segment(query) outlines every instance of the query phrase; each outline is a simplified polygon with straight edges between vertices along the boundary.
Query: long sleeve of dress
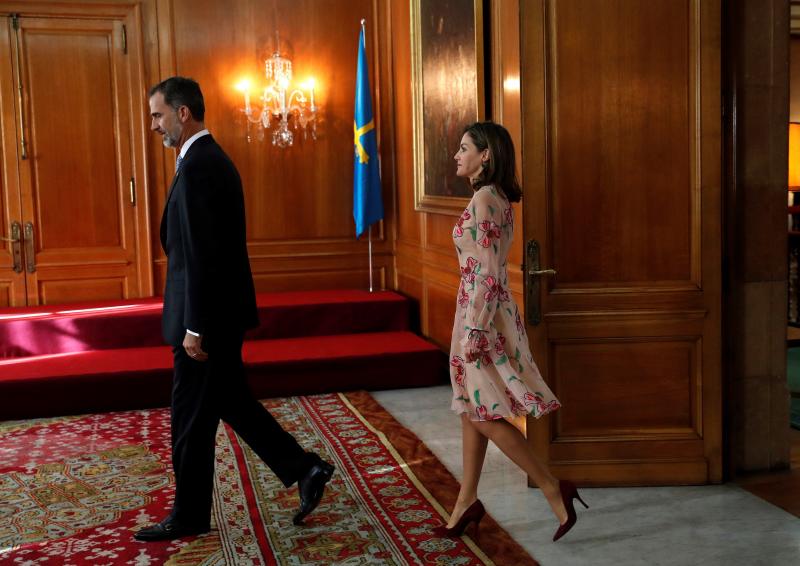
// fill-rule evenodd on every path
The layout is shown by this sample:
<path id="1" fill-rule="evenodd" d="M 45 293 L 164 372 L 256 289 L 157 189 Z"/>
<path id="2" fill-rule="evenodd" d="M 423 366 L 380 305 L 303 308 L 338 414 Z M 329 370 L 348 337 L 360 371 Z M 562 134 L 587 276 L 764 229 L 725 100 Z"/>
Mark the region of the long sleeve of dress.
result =
<path id="1" fill-rule="evenodd" d="M 493 193 L 493 189 L 483 189 L 474 194 L 472 215 L 475 222 L 470 229 L 471 236 L 475 241 L 476 257 L 467 259 L 468 264 L 473 266 L 474 279 L 471 277 L 470 301 L 467 309 L 466 326 L 467 335 L 473 330 L 483 331 L 490 344 L 494 343 L 496 332 L 493 322 L 502 292 L 502 263 L 504 259 L 498 248 L 498 244 L 503 228 L 503 212 L 498 199 Z"/>

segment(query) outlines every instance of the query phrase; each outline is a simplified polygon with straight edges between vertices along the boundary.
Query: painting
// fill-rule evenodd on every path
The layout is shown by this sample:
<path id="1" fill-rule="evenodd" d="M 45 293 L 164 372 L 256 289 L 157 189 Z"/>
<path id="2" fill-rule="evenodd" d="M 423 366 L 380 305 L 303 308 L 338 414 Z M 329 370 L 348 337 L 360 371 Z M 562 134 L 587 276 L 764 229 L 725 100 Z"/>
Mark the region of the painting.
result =
<path id="1" fill-rule="evenodd" d="M 456 177 L 453 157 L 458 147 L 464 127 L 473 122 L 484 119 L 483 11 L 482 0 L 411 0 L 412 66 L 415 195 L 415 210 L 460 215 L 473 193 L 466 179 Z"/>

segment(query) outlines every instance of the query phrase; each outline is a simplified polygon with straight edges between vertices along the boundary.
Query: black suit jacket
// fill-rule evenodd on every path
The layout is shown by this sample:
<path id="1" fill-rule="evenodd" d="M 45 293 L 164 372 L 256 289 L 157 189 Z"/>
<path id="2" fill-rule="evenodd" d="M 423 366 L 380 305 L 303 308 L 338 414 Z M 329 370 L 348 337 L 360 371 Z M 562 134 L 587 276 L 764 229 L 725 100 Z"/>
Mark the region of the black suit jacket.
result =
<path id="1" fill-rule="evenodd" d="M 163 308 L 162 327 L 164 339 L 173 346 L 181 346 L 187 329 L 208 336 L 224 337 L 257 326 L 258 320 L 253 281 L 246 246 L 244 198 L 240 176 L 234 164 L 209 134 L 195 140 L 187 152 L 170 189 L 162 218 L 160 232 L 162 246 L 167 256 L 167 277 Z"/>

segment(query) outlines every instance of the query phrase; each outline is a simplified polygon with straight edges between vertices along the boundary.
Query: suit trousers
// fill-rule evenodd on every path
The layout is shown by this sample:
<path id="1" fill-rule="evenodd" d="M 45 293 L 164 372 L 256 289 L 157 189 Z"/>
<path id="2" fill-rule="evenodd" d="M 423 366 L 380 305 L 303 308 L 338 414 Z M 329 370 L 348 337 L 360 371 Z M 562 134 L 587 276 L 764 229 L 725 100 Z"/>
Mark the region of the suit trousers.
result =
<path id="1" fill-rule="evenodd" d="M 210 520 L 212 500 L 216 433 L 220 420 L 230 425 L 287 487 L 299 480 L 320 460 L 315 454 L 308 453 L 280 425 L 252 394 L 247 383 L 241 355 L 243 335 L 236 333 L 232 336 L 215 339 L 204 338 L 203 346 L 209 356 L 207 362 L 199 362 L 188 356 L 182 346 L 174 347 L 174 372 L 171 409 L 172 456 L 176 487 L 176 491 L 172 517 L 183 524 L 202 527 L 207 527 Z"/>

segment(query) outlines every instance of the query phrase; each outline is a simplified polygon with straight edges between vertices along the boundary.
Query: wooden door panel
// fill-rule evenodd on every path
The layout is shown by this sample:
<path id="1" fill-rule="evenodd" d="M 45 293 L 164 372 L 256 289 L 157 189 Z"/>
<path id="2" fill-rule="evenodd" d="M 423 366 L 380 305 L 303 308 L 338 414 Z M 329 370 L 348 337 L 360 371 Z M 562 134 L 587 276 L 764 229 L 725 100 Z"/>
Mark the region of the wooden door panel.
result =
<path id="1" fill-rule="evenodd" d="M 78 29 L 33 29 L 25 22 L 24 43 L 27 78 L 26 84 L 29 101 L 31 157 L 36 163 L 32 176 L 39 261 L 45 261 L 42 255 L 69 248 L 119 247 L 121 240 L 119 214 L 119 192 L 107 188 L 117 186 L 118 173 L 115 152 L 115 130 L 113 101 L 109 94 L 113 89 L 112 77 L 110 28 L 96 30 Z"/>
<path id="2" fill-rule="evenodd" d="M 17 306 L 12 301 L 12 292 L 10 283 L 6 281 L 0 281 L 0 307 Z"/>
<path id="3" fill-rule="evenodd" d="M 10 18 L 6 17 L 0 23 L 0 201 L 0 237 L 9 238 L 12 234 L 12 224 L 22 220 L 17 163 L 17 153 L 19 148 L 16 127 L 15 113 L 17 106 L 15 102 L 15 77 L 12 64 L 12 40 L 13 36 Z M 21 306 L 26 304 L 25 273 L 14 271 L 14 243 L 7 241 L 0 241 L 0 307 L 11 306 Z"/>
<path id="4" fill-rule="evenodd" d="M 131 156 L 129 61 L 121 44 L 121 25 L 113 20 L 93 19 L 64 19 L 21 17 L 20 22 L 21 66 L 26 103 L 24 107 L 29 143 L 29 159 L 21 163 L 23 211 L 28 220 L 33 223 L 36 271 L 28 274 L 29 304 L 116 298 L 138 295 L 138 283 L 135 230 L 135 211 L 130 200 L 129 180 L 133 175 Z M 100 271 L 108 274 L 103 284 L 97 278 Z M 91 277 L 97 284 L 81 286 Z M 75 291 L 72 299 L 68 289 Z"/>
<path id="5" fill-rule="evenodd" d="M 112 299 L 122 299 L 128 296 L 126 286 L 127 282 L 126 278 L 115 273 L 113 269 L 94 270 L 95 277 L 88 277 L 84 279 L 77 278 L 73 272 L 69 271 L 64 279 L 57 279 L 57 274 L 51 274 L 47 280 L 38 280 L 38 294 L 41 304 L 60 304 L 72 302 L 79 302 L 96 300 L 100 297 Z"/>
<path id="6" fill-rule="evenodd" d="M 531 422 L 530 441 L 561 476 L 592 484 L 646 484 L 701 483 L 721 480 L 720 283 L 719 2 L 692 0 L 543 0 L 522 5 L 523 176 L 526 181 L 525 236 L 541 243 L 542 268 L 554 268 L 558 275 L 542 283 L 541 305 L 545 323 L 529 329 L 536 360 L 563 407 L 542 426 Z"/>
<path id="7" fill-rule="evenodd" d="M 553 343 L 551 352 L 553 373 L 551 378 L 559 392 L 559 399 L 566 406 L 592 407 L 590 411 L 565 411 L 557 415 L 553 440 L 631 436 L 654 436 L 679 433 L 696 433 L 697 368 L 698 342 L 690 339 L 668 339 L 658 344 L 649 338 L 635 339 L 611 339 L 600 342 L 589 341 Z"/>
<path id="8" fill-rule="evenodd" d="M 552 258 L 559 267 L 558 288 L 607 285 L 640 287 L 644 282 L 685 281 L 691 278 L 690 240 L 699 238 L 698 230 L 692 230 L 696 188 L 691 181 L 692 93 L 695 89 L 689 53 L 691 32 L 689 0 L 605 0 L 601 1 L 561 0 L 548 3 L 548 62 L 552 70 L 548 80 L 552 152 L 551 183 L 553 215 Z"/>

